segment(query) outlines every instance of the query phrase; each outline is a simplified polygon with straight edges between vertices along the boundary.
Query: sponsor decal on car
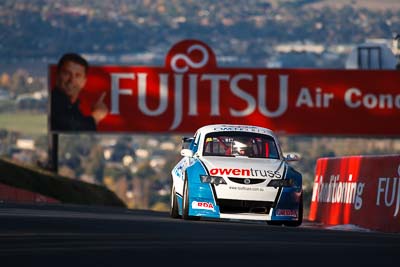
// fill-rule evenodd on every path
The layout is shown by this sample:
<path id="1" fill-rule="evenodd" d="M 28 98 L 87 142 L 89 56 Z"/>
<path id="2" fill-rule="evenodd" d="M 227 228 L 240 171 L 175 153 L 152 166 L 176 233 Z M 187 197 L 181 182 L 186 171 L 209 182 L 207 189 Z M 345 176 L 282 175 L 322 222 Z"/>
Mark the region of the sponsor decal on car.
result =
<path id="1" fill-rule="evenodd" d="M 248 169 L 230 168 L 214 168 L 210 170 L 210 175 L 231 175 L 240 176 L 261 177 L 280 178 L 282 177 L 280 172 L 279 171 L 267 170 L 254 169 L 252 168 Z"/>
<path id="2" fill-rule="evenodd" d="M 276 215 L 279 216 L 283 216 L 298 217 L 298 211 L 294 209 L 277 209 L 276 211 Z"/>
<path id="3" fill-rule="evenodd" d="M 255 126 L 234 125 L 233 125 L 232 126 L 226 127 L 223 126 L 217 127 L 214 128 L 214 131 L 235 131 L 250 132 L 266 134 L 269 134 L 269 131 L 260 128 Z"/>
<path id="4" fill-rule="evenodd" d="M 210 202 L 201 202 L 193 201 L 192 204 L 192 209 L 202 209 L 214 211 L 214 205 Z"/>
<path id="5" fill-rule="evenodd" d="M 265 191 L 264 188 L 260 187 L 256 187 L 240 186 L 229 186 L 229 189 L 233 190 L 244 191 L 250 191 L 259 192 L 263 192 Z"/>

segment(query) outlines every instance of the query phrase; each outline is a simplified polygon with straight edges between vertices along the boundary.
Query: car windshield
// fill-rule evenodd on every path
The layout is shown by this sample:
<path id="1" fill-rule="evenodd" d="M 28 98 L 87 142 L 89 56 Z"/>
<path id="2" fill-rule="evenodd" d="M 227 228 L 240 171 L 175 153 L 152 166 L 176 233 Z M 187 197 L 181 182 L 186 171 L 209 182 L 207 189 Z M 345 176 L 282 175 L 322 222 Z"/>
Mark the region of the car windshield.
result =
<path id="1" fill-rule="evenodd" d="M 231 157 L 242 156 L 252 158 L 266 158 L 279 159 L 278 151 L 274 139 L 270 136 L 262 134 L 241 132 L 215 132 L 206 134 L 203 152 L 203 156 L 214 156 Z"/>

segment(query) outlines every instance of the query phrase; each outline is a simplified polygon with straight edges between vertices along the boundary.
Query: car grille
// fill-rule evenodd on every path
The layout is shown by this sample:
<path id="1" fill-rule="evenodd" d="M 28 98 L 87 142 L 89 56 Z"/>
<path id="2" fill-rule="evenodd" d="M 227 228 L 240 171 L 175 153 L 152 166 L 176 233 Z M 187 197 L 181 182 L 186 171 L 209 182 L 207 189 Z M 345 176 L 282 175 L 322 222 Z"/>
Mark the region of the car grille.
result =
<path id="1" fill-rule="evenodd" d="M 247 184 L 244 182 L 245 180 L 246 179 L 250 180 L 250 183 L 246 183 L 249 184 L 257 184 L 262 183 L 267 179 L 262 179 L 246 178 L 228 177 L 229 180 L 236 183 L 242 184 Z"/>
<path id="2" fill-rule="evenodd" d="M 264 214 L 268 214 L 270 210 L 273 205 L 273 202 L 256 201 L 238 200 L 219 199 L 217 202 L 218 206 L 219 204 L 220 212 L 223 213 L 251 213 Z"/>

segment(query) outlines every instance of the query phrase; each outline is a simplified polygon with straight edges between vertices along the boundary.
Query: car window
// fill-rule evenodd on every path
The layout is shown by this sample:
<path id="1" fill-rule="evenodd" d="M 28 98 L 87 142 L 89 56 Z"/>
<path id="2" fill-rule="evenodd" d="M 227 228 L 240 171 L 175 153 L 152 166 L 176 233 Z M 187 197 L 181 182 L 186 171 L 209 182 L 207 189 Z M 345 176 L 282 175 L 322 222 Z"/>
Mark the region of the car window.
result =
<path id="1" fill-rule="evenodd" d="M 233 132 L 216 132 L 207 134 L 204 140 L 203 156 L 222 156 L 226 157 L 243 156 L 254 158 L 266 158 L 279 159 L 278 151 L 274 139 L 267 135 L 253 133 Z"/>

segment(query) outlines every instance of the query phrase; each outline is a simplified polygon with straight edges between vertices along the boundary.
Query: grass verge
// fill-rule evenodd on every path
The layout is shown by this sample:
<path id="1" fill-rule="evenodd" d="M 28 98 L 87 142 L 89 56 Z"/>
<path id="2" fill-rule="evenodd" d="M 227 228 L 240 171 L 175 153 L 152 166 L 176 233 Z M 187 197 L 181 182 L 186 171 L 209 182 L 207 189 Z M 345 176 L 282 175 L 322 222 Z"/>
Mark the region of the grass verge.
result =
<path id="1" fill-rule="evenodd" d="M 30 135 L 34 136 L 43 135 L 47 134 L 47 114 L 39 113 L 20 112 L 16 113 L 0 113 L 0 124 L 2 129 L 6 129 L 10 131 L 20 132 L 26 135 Z"/>

